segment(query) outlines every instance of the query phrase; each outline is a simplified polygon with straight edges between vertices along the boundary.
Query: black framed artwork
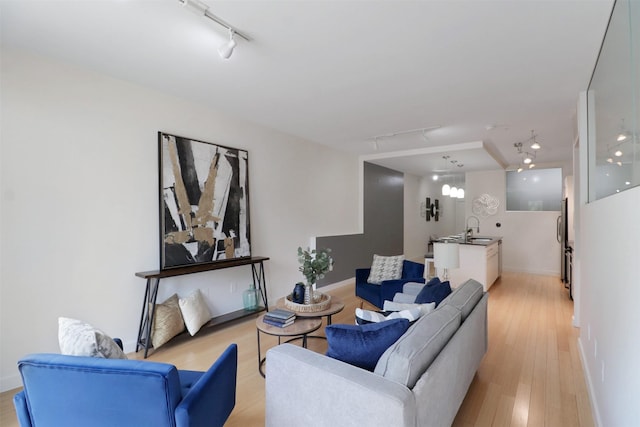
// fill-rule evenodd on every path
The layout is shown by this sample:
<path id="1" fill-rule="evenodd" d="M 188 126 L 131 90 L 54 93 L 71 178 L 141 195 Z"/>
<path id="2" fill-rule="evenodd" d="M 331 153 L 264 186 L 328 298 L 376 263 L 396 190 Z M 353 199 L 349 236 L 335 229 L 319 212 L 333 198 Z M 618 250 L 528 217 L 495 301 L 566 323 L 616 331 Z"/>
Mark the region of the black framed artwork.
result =
<path id="1" fill-rule="evenodd" d="M 440 213 L 439 200 L 435 198 L 433 203 L 431 203 L 431 198 L 427 197 L 426 200 L 425 204 L 426 208 L 426 221 L 430 221 L 432 217 L 437 222 L 439 219 Z"/>
<path id="2" fill-rule="evenodd" d="M 250 257 L 249 189 L 248 172 L 248 151 L 159 132 L 158 137 L 159 154 L 160 230 L 160 269 L 165 269 Z"/>

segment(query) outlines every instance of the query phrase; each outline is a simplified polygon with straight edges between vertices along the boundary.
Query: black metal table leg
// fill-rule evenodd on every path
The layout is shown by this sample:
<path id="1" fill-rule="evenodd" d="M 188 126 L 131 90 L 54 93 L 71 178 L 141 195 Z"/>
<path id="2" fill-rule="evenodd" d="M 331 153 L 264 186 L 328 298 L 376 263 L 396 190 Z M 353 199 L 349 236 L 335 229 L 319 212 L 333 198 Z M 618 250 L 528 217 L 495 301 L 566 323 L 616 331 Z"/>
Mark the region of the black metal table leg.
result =
<path id="1" fill-rule="evenodd" d="M 141 345 L 144 349 L 144 358 L 148 357 L 148 351 L 151 346 L 151 334 L 155 311 L 156 302 L 159 288 L 159 278 L 154 279 L 150 278 L 147 279 L 147 283 L 141 317 L 141 321 L 136 346 L 136 352 Z"/>
<path id="2" fill-rule="evenodd" d="M 143 299 L 143 303 L 141 313 L 139 327 L 136 344 L 136 352 L 138 351 L 141 343 L 144 327 L 145 329 L 147 318 L 146 320 L 145 314 L 147 311 L 147 302 L 149 298 L 150 286 L 150 280 L 152 279 L 147 279 L 146 283 L 145 294 Z"/>
<path id="3" fill-rule="evenodd" d="M 260 294 L 266 311 L 268 311 L 268 301 L 266 289 L 266 282 L 263 263 L 264 262 L 260 261 L 258 270 L 256 270 L 256 264 L 251 264 L 252 272 L 253 277 L 256 288 Z"/>

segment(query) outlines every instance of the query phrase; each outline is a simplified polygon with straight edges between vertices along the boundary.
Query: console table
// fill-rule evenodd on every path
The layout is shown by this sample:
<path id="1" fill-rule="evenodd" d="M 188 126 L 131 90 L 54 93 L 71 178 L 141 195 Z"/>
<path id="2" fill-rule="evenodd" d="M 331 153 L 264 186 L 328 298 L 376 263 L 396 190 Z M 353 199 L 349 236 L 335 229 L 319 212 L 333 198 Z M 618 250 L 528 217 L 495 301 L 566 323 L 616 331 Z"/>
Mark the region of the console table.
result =
<path id="1" fill-rule="evenodd" d="M 160 279 L 202 272 L 229 268 L 247 265 L 251 265 L 253 278 L 256 289 L 262 299 L 263 305 L 252 310 L 242 309 L 212 318 L 206 326 L 215 326 L 257 313 L 264 310 L 268 310 L 268 304 L 266 284 L 263 262 L 270 259 L 266 257 L 249 257 L 204 264 L 199 264 L 158 271 L 136 272 L 136 276 L 146 279 L 146 288 L 143 303 L 136 346 L 136 352 L 142 347 L 144 351 L 144 358 L 148 356 L 148 351 L 151 346 L 151 333 Z"/>

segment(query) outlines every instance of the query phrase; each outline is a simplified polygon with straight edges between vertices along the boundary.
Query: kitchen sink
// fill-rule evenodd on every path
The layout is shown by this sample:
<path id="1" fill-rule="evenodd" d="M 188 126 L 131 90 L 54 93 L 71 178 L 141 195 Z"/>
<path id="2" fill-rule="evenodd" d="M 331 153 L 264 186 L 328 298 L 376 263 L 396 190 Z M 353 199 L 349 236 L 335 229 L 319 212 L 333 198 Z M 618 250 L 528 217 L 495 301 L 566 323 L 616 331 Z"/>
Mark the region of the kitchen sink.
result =
<path id="1" fill-rule="evenodd" d="M 472 237 L 468 239 L 468 240 L 473 243 L 473 242 L 482 243 L 489 242 L 493 240 L 492 238 L 474 237 Z"/>

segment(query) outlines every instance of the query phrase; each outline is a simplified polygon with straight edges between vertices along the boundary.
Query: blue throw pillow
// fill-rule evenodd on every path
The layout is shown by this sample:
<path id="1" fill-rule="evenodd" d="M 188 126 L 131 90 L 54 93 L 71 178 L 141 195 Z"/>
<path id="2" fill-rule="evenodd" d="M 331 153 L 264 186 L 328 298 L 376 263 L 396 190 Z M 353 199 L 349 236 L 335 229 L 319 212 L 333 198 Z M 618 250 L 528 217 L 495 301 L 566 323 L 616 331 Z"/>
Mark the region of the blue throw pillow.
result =
<path id="1" fill-rule="evenodd" d="M 405 333 L 409 326 L 409 321 L 405 319 L 394 319 L 387 321 L 362 325 L 351 325 L 339 324 L 326 326 L 325 331 L 328 345 L 327 356 L 350 364 L 370 371 L 374 370 L 378 360 L 386 350 L 390 346 L 395 342 Z"/>
<path id="2" fill-rule="evenodd" d="M 445 281 L 431 286 L 425 286 L 416 297 L 415 303 L 420 304 L 435 302 L 436 303 L 436 307 L 452 292 L 449 281 Z"/>
<path id="3" fill-rule="evenodd" d="M 428 281 L 425 286 L 431 286 L 436 285 L 442 283 L 437 275 Z"/>

